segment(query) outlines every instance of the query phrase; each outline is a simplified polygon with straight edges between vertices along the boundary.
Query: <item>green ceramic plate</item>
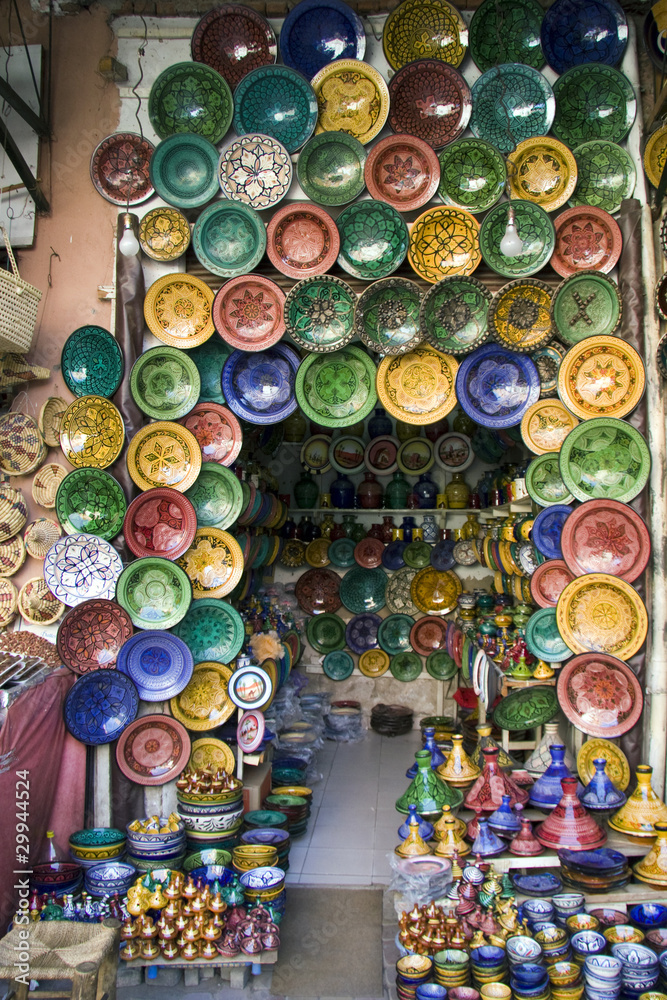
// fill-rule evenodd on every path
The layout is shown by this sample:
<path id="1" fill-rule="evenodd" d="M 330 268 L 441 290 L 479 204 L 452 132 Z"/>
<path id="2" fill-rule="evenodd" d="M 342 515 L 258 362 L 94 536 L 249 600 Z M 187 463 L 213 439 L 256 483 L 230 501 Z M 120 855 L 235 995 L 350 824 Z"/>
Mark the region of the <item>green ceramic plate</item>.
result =
<path id="1" fill-rule="evenodd" d="M 406 614 L 391 614 L 382 620 L 379 626 L 377 635 L 380 648 L 391 656 L 411 651 L 410 632 L 414 624 L 414 618 Z"/>
<path id="2" fill-rule="evenodd" d="M 631 197 L 634 191 L 636 180 L 636 171 L 634 163 L 629 153 L 619 145 L 605 140 L 593 140 L 582 144 L 573 149 L 578 171 L 577 185 L 573 195 L 569 202 L 570 206 L 588 205 L 602 209 L 612 215 L 620 211 L 621 201 Z"/>
<path id="3" fill-rule="evenodd" d="M 201 383 L 198 368 L 186 352 L 176 348 L 165 346 L 159 346 L 150 349 L 138 357 L 131 370 L 130 389 L 134 400 L 143 412 L 157 420 L 173 421 L 189 412 L 198 401 Z"/>
<path id="4" fill-rule="evenodd" d="M 213 336 L 199 346 L 188 351 L 188 355 L 197 367 L 200 377 L 200 389 L 199 402 L 214 402 L 224 405 L 225 399 L 221 387 L 222 370 L 226 360 L 232 352 L 231 347 L 223 341 L 221 337 Z"/>
<path id="5" fill-rule="evenodd" d="M 406 258 L 409 241 L 409 233 L 404 219 L 392 206 L 376 201 L 362 201 L 343 210 L 336 222 L 341 241 L 338 263 L 345 271 L 362 280 L 371 281 L 386 277 L 398 268 Z"/>
<path id="6" fill-rule="evenodd" d="M 574 500 L 573 496 L 565 485 L 560 473 L 559 460 L 559 454 L 555 452 L 542 454 L 533 459 L 528 466 L 525 477 L 526 490 L 533 501 L 542 507 L 546 507 L 556 504 L 568 504 Z"/>
<path id="7" fill-rule="evenodd" d="M 511 731 L 519 731 L 536 727 L 549 721 L 558 713 L 559 706 L 555 687 L 540 685 L 536 687 L 517 689 L 500 701 L 493 712 L 493 721 L 499 728 Z"/>
<path id="8" fill-rule="evenodd" d="M 387 576 L 383 569 L 379 568 L 372 569 L 352 568 L 344 575 L 341 581 L 339 594 L 344 606 L 356 615 L 365 612 L 377 612 L 385 606 L 385 594 L 387 583 Z"/>
<path id="9" fill-rule="evenodd" d="M 120 347 L 114 337 L 106 329 L 93 325 L 87 325 L 74 330 L 64 344 L 61 355 L 61 371 L 67 387 L 75 396 L 96 395 L 108 398 L 114 395 L 122 380 L 124 371 L 124 360 Z"/>
<path id="10" fill-rule="evenodd" d="M 441 649 L 430 654 L 426 660 L 426 668 L 428 673 L 437 680 L 449 680 L 455 676 L 457 672 L 457 667 L 455 662 L 450 655 Z"/>
<path id="11" fill-rule="evenodd" d="M 244 622 L 236 609 L 222 599 L 203 598 L 193 602 L 184 618 L 172 629 L 173 633 L 187 645 L 191 652 L 195 663 L 212 661 L 230 664 L 241 650 L 245 639 Z"/>
<path id="12" fill-rule="evenodd" d="M 482 72 L 502 63 L 522 63 L 540 70 L 545 62 L 540 43 L 541 25 L 545 11 L 536 0 L 485 0 L 472 16 L 469 35 L 470 53 L 475 63 Z"/>
<path id="13" fill-rule="evenodd" d="M 157 145 L 151 158 L 149 168 L 151 182 L 160 197 L 169 204 L 182 209 L 202 207 L 220 191 L 217 173 L 219 154 L 215 146 L 206 139 L 199 136 L 186 134 L 170 136 Z"/>
<path id="14" fill-rule="evenodd" d="M 361 348 L 349 345 L 331 354 L 311 354 L 302 361 L 296 374 L 295 389 L 297 401 L 306 416 L 321 426 L 335 428 L 347 427 L 355 424 L 370 414 L 377 402 L 375 364 Z"/>
<path id="15" fill-rule="evenodd" d="M 567 278 L 558 286 L 553 295 L 551 309 L 554 328 L 561 340 L 569 345 L 574 345 L 591 336 L 614 334 L 621 321 L 622 311 L 622 301 L 618 287 L 612 279 L 598 271 L 585 271 L 573 274 Z"/>
<path id="16" fill-rule="evenodd" d="M 354 332 L 368 348 L 382 355 L 393 355 L 407 353 L 422 340 L 419 321 L 421 290 L 415 282 L 399 277 L 391 277 L 373 283 L 370 287 L 363 291 L 357 302 L 354 315 Z"/>
<path id="17" fill-rule="evenodd" d="M 354 311 L 357 298 L 351 287 L 339 278 L 327 274 L 307 278 L 295 284 L 286 297 L 283 309 L 286 332 L 298 346 L 314 353 L 324 353 L 337 350 L 350 342 L 355 337 L 354 322 Z"/>
<path id="18" fill-rule="evenodd" d="M 180 133 L 194 133 L 215 144 L 221 140 L 230 127 L 234 107 L 230 89 L 225 79 L 216 71 L 203 63 L 189 61 L 171 65 L 158 76 L 151 89 L 148 102 L 148 112 L 152 126 L 161 139 Z"/>
<path id="19" fill-rule="evenodd" d="M 58 486 L 55 505 L 56 515 L 63 531 L 68 534 L 82 532 L 95 535 L 106 540 L 112 540 L 121 532 L 127 506 L 125 495 L 120 485 L 108 472 L 92 468 L 76 469 L 67 474 Z"/>
<path id="20" fill-rule="evenodd" d="M 492 295 L 487 286 L 474 277 L 449 276 L 444 278 L 429 289 L 423 299 L 420 310 L 420 325 L 424 339 L 439 351 L 459 356 L 467 354 L 483 344 L 488 338 L 488 313 Z"/>
<path id="21" fill-rule="evenodd" d="M 341 681 L 350 677 L 354 669 L 354 661 L 352 656 L 346 650 L 337 650 L 329 653 L 324 657 L 323 664 L 323 670 L 326 676 L 335 681 Z"/>
<path id="22" fill-rule="evenodd" d="M 398 653 L 392 657 L 390 663 L 390 670 L 393 676 L 398 680 L 406 682 L 415 680 L 419 677 L 422 671 L 422 664 L 421 657 L 415 653 L 410 651 Z"/>
<path id="23" fill-rule="evenodd" d="M 416 539 L 407 545 L 403 552 L 403 560 L 407 566 L 416 569 L 420 569 L 430 565 L 432 546 L 420 539 Z"/>
<path id="24" fill-rule="evenodd" d="M 530 66 L 513 62 L 494 65 L 476 80 L 472 88 L 472 98 L 473 106 L 469 127 L 475 136 L 491 142 L 504 154 L 511 152 L 519 142 L 532 137 L 546 135 L 550 129 L 555 111 L 555 102 L 552 87 L 543 75 Z"/>
<path id="25" fill-rule="evenodd" d="M 212 527 L 227 529 L 236 521 L 243 507 L 243 495 L 239 479 L 231 470 L 216 462 L 204 462 L 193 486 L 184 494 L 192 503 L 196 513 L 198 527 Z"/>
<path id="26" fill-rule="evenodd" d="M 520 200 L 512 200 L 515 216 L 515 225 L 523 246 L 522 252 L 513 257 L 507 257 L 500 251 L 500 243 L 505 233 L 510 203 L 504 202 L 494 207 L 483 220 L 480 230 L 480 247 L 485 263 L 497 273 L 510 278 L 528 276 L 536 273 L 546 265 L 551 257 L 555 246 L 555 233 L 554 226 L 548 214 L 536 203 Z"/>
<path id="27" fill-rule="evenodd" d="M 497 148 L 485 140 L 471 137 L 457 140 L 443 150 L 439 155 L 441 173 L 438 194 L 445 204 L 462 208 L 474 214 L 484 211 L 494 206 L 504 191 L 507 175 L 505 160 Z"/>
<path id="28" fill-rule="evenodd" d="M 553 86 L 556 103 L 556 112 L 551 132 L 571 148 L 587 141 L 601 139 L 619 143 L 626 137 L 635 119 L 637 104 L 633 86 L 624 74 L 611 66 L 592 62 L 570 68 L 556 80 Z"/>
<path id="29" fill-rule="evenodd" d="M 251 70 L 238 84 L 234 93 L 234 129 L 239 136 L 251 133 L 259 133 L 271 136 L 282 144 L 292 154 L 311 137 L 317 122 L 318 109 L 316 95 L 308 80 L 300 73 L 284 65 L 268 65 Z"/>
<path id="30" fill-rule="evenodd" d="M 349 538 L 340 538 L 331 543 L 328 550 L 328 556 L 332 565 L 341 568 L 349 568 L 354 566 L 356 561 L 354 555 L 355 542 Z"/>
<path id="31" fill-rule="evenodd" d="M 526 644 L 530 652 L 539 659 L 542 659 L 549 663 L 560 663 L 571 657 L 572 652 L 561 636 L 557 623 L 556 608 L 548 607 L 535 612 L 530 618 L 526 626 L 525 636 Z"/>
<path id="32" fill-rule="evenodd" d="M 637 430 L 624 420 L 608 417 L 599 417 L 585 420 L 572 430 L 566 437 L 559 454 L 559 466 L 564 483 L 576 499 L 583 501 L 600 498 L 617 500 L 628 503 L 638 495 L 647 483 L 651 466 L 651 456 L 645 439 Z"/>
<path id="33" fill-rule="evenodd" d="M 531 353 L 530 358 L 537 367 L 540 380 L 540 398 L 555 397 L 557 393 L 558 375 L 560 364 L 566 352 L 565 347 L 556 341 L 552 341 Z"/>
<path id="34" fill-rule="evenodd" d="M 354 137 L 342 132 L 325 132 L 312 138 L 300 152 L 297 163 L 297 175 L 299 183 L 309 199 L 322 206 L 338 206 L 345 205 L 354 200 L 365 189 L 364 170 L 367 154 L 363 145 Z"/>
<path id="35" fill-rule="evenodd" d="M 134 625 L 141 629 L 170 629 L 184 618 L 192 601 L 192 585 L 185 571 L 175 563 L 160 557 L 146 557 L 135 560 L 124 569 L 116 583 L 116 600 L 129 614 Z"/>
<path id="36" fill-rule="evenodd" d="M 337 614 L 325 613 L 307 619 L 306 632 L 309 643 L 317 652 L 326 654 L 335 651 L 344 649 L 346 644 L 345 631 L 345 623 Z"/>
<path id="37" fill-rule="evenodd" d="M 200 263 L 211 272 L 224 278 L 230 278 L 248 273 L 260 262 L 266 249 L 266 230 L 261 218 L 255 210 L 241 203 L 222 199 L 215 202 L 203 211 L 198 218 L 194 228 L 192 242 L 195 253 Z"/>

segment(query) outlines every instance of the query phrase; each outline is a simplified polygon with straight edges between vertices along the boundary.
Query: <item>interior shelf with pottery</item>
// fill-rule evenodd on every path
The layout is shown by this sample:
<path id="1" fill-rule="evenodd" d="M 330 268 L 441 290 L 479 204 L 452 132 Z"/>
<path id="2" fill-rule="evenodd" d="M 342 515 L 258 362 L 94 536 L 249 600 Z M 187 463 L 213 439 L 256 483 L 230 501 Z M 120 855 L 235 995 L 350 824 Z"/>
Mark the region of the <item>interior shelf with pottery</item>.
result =
<path id="1" fill-rule="evenodd" d="M 403 508 L 399 509 L 383 508 L 335 508 L 331 507 L 301 508 L 290 508 L 290 514 L 343 514 L 394 515 L 402 514 L 413 515 L 435 514 L 440 515 L 467 515 L 472 514 L 496 517 L 505 516 L 509 513 L 520 512 L 529 512 L 532 507 L 531 499 L 527 498 L 483 509 L 475 508 Z"/>

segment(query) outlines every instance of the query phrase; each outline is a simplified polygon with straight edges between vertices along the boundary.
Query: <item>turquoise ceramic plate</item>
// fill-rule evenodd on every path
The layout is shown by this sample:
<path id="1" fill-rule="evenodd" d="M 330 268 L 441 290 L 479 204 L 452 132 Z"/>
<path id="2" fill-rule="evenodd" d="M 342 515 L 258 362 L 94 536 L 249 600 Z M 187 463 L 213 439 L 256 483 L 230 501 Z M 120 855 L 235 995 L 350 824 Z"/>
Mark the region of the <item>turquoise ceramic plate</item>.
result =
<path id="1" fill-rule="evenodd" d="M 539 70 L 545 63 L 540 42 L 541 25 L 544 12 L 537 0 L 485 0 L 473 15 L 469 31 L 470 54 L 480 71 L 484 72 L 501 63 L 523 63 Z"/>
<path id="2" fill-rule="evenodd" d="M 297 401 L 308 418 L 325 427 L 342 428 L 356 424 L 370 414 L 377 402 L 376 382 L 376 366 L 369 356 L 358 347 L 348 345 L 333 353 L 323 354 L 311 354 L 302 361 L 297 371 L 295 389 Z"/>
<path id="3" fill-rule="evenodd" d="M 232 120 L 233 106 L 231 91 L 225 79 L 215 70 L 201 63 L 189 61 L 171 65 L 158 76 L 151 89 L 148 104 L 148 112 L 152 126 L 161 139 L 179 133 L 194 133 L 214 143 L 218 143 L 228 130 Z"/>
<path id="4" fill-rule="evenodd" d="M 588 63 L 570 68 L 556 80 L 553 88 L 556 101 L 556 110 L 552 131 L 555 137 L 572 148 L 590 140 L 602 139 L 617 143 L 625 139 L 636 117 L 637 103 L 632 84 L 624 74 L 610 65 Z"/>
<path id="5" fill-rule="evenodd" d="M 225 400 L 221 387 L 222 370 L 225 362 L 232 352 L 231 347 L 223 341 L 221 337 L 212 336 L 201 345 L 188 351 L 189 356 L 196 364 L 200 377 L 200 389 L 199 402 L 213 402 L 224 405 Z"/>
<path id="6" fill-rule="evenodd" d="M 527 624 L 525 634 L 526 644 L 532 655 L 549 663 L 560 663 L 571 657 L 572 652 L 561 636 L 557 623 L 556 608 L 550 607 L 541 609 L 533 613 Z"/>
<path id="7" fill-rule="evenodd" d="M 234 607 L 220 599 L 202 598 L 192 604 L 184 618 L 172 629 L 173 633 L 187 645 L 191 652 L 195 663 L 213 661 L 228 664 L 239 654 L 245 640 L 244 621 Z"/>
<path id="8" fill-rule="evenodd" d="M 422 671 L 422 661 L 420 656 L 413 652 L 400 652 L 393 656 L 390 663 L 390 670 L 393 676 L 398 680 L 406 682 L 415 680 L 419 677 Z"/>
<path id="9" fill-rule="evenodd" d="M 420 326 L 424 339 L 443 354 L 466 355 L 483 344 L 488 338 L 488 311 L 492 296 L 485 284 L 471 276 L 450 276 L 444 278 L 429 289 L 422 301 L 420 312 Z"/>
<path id="10" fill-rule="evenodd" d="M 411 651 L 410 632 L 415 623 L 413 617 L 407 614 L 390 614 L 387 618 L 383 619 L 378 627 L 377 637 L 380 648 L 391 656 Z"/>
<path id="11" fill-rule="evenodd" d="M 443 650 L 439 650 L 430 654 L 426 660 L 426 668 L 428 673 L 437 680 L 449 680 L 455 676 L 457 672 L 456 662 L 448 653 Z"/>
<path id="12" fill-rule="evenodd" d="M 331 543 L 328 550 L 328 556 L 331 564 L 339 568 L 349 568 L 355 565 L 354 551 L 355 543 L 351 538 L 340 538 Z"/>
<path id="13" fill-rule="evenodd" d="M 324 132 L 312 138 L 300 152 L 297 163 L 297 176 L 302 189 L 310 200 L 322 206 L 338 206 L 347 204 L 355 199 L 365 188 L 364 171 L 367 154 L 364 146 L 354 137 L 342 132 Z"/>
<path id="14" fill-rule="evenodd" d="M 604 140 L 592 140 L 576 147 L 573 152 L 577 165 L 577 185 L 569 204 L 573 206 L 588 205 L 602 209 L 612 216 L 620 210 L 621 201 L 631 197 L 634 191 L 636 180 L 636 169 L 631 156 L 625 149 L 614 143 Z"/>
<path id="15" fill-rule="evenodd" d="M 555 246 L 555 233 L 554 226 L 548 214 L 539 206 L 530 201 L 513 200 L 511 205 L 514 209 L 516 230 L 522 244 L 522 251 L 515 256 L 509 257 L 501 252 L 500 243 L 505 233 L 508 219 L 509 203 L 503 202 L 495 206 L 487 215 L 481 224 L 480 233 L 480 247 L 485 263 L 495 272 L 507 277 L 520 277 L 532 275 L 541 270 L 549 261 Z"/>
<path id="16" fill-rule="evenodd" d="M 64 344 L 61 355 L 61 369 L 66 385 L 75 396 L 96 395 L 108 398 L 114 395 L 122 380 L 124 371 L 124 359 L 119 345 L 109 331 L 94 325 L 87 325 L 74 330 Z"/>
<path id="17" fill-rule="evenodd" d="M 564 484 L 577 499 L 583 501 L 591 499 L 613 499 L 627 504 L 640 493 L 647 483 L 651 466 L 651 457 L 647 443 L 639 431 L 622 419 L 607 417 L 588 418 L 574 428 L 566 437 L 559 454 L 559 465 Z"/>
<path id="18" fill-rule="evenodd" d="M 347 679 L 352 673 L 354 669 L 354 660 L 350 653 L 344 650 L 339 650 L 330 652 L 324 657 L 323 664 L 323 670 L 326 676 L 335 681 L 341 681 Z"/>
<path id="19" fill-rule="evenodd" d="M 206 139 L 196 135 L 184 134 L 169 137 L 157 145 L 150 161 L 150 177 L 157 194 L 168 204 L 184 209 L 201 207 L 211 200 L 219 191 L 217 172 L 219 155 L 215 146 Z"/>
<path id="20" fill-rule="evenodd" d="M 551 127 L 555 112 L 555 101 L 552 88 L 544 76 L 532 67 L 515 63 L 504 63 L 493 67 L 483 74 L 472 86 L 473 109 L 469 125 L 473 134 L 490 142 L 505 154 L 511 152 L 519 142 L 532 137 L 546 135 Z"/>
<path id="21" fill-rule="evenodd" d="M 337 221 L 341 242 L 338 263 L 345 271 L 362 280 L 371 281 L 386 277 L 402 264 L 407 254 L 409 239 L 407 226 L 401 215 L 392 207 L 384 203 L 375 201 L 362 201 L 343 210 Z"/>
<path id="22" fill-rule="evenodd" d="M 441 172 L 438 193 L 444 203 L 465 209 L 474 214 L 485 211 L 495 204 L 503 193 L 507 176 L 505 161 L 499 150 L 489 142 L 482 139 L 471 137 L 457 140 L 442 151 L 439 155 Z"/>
<path id="23" fill-rule="evenodd" d="M 200 392 L 200 378 L 198 368 L 186 351 L 164 345 L 149 349 L 138 357 L 132 368 L 130 379 L 130 389 L 134 400 L 143 412 L 157 420 L 173 421 L 183 416 L 191 410 L 198 400 Z"/>
<path id="24" fill-rule="evenodd" d="M 246 75 L 235 89 L 233 122 L 235 131 L 240 135 L 257 132 L 276 138 L 290 153 L 294 152 L 310 138 L 316 126 L 318 109 L 316 95 L 308 80 L 295 70 L 283 65 L 261 66 Z"/>
<path id="25" fill-rule="evenodd" d="M 244 204 L 220 199 L 203 211 L 198 218 L 193 231 L 193 248 L 200 263 L 211 272 L 224 278 L 230 278 L 250 272 L 262 259 L 266 246 L 266 230 L 258 213 Z"/>
<path id="26" fill-rule="evenodd" d="M 377 612 L 385 606 L 385 592 L 387 584 L 387 575 L 382 568 L 369 569 L 354 568 L 349 570 L 343 577 L 340 584 L 340 598 L 347 609 L 355 614 L 360 614 L 364 612 Z"/>
<path id="27" fill-rule="evenodd" d="M 238 477 L 230 470 L 217 462 L 204 462 L 194 484 L 185 494 L 195 509 L 198 527 L 212 527 L 226 529 L 236 521 L 243 507 L 243 494 Z"/>

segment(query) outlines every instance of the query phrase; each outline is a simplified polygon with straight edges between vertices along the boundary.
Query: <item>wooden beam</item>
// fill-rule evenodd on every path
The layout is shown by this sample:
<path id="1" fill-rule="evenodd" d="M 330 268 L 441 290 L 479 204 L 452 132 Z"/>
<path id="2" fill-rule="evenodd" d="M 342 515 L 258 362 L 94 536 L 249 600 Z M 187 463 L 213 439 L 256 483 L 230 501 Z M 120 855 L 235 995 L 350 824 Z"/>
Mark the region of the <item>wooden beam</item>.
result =
<path id="1" fill-rule="evenodd" d="M 0 145 L 2 145 L 28 192 L 33 199 L 37 210 L 46 213 L 51 209 L 48 201 L 34 177 L 20 150 L 8 130 L 4 121 L 0 117 Z"/>
<path id="2" fill-rule="evenodd" d="M 31 127 L 41 137 L 48 137 L 51 133 L 48 125 L 41 115 L 36 114 L 32 109 L 5 79 L 0 76 L 0 97 L 10 105 Z"/>

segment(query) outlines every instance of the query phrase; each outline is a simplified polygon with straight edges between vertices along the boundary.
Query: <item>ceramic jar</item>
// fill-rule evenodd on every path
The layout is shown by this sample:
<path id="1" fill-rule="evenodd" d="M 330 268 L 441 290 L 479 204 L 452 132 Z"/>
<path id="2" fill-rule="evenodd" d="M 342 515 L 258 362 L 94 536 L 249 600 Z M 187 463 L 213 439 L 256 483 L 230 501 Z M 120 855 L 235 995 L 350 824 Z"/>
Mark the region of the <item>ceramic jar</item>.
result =
<path id="1" fill-rule="evenodd" d="M 393 530 L 395 527 L 392 516 L 383 516 L 382 531 L 382 535 L 381 539 L 385 545 L 389 544 L 393 539 Z"/>
<path id="2" fill-rule="evenodd" d="M 321 537 L 331 540 L 331 533 L 334 527 L 335 522 L 334 521 L 333 515 L 328 514 L 323 517 L 321 524 Z"/>
<path id="3" fill-rule="evenodd" d="M 368 435 L 371 440 L 380 436 L 392 434 L 392 424 L 390 419 L 382 407 L 378 407 L 374 410 L 374 414 L 368 422 Z"/>
<path id="4" fill-rule="evenodd" d="M 367 537 L 376 539 L 383 542 L 383 529 L 381 524 L 377 523 L 373 523 L 367 532 Z"/>
<path id="5" fill-rule="evenodd" d="M 454 417 L 452 426 L 453 430 L 461 434 L 464 434 L 470 437 L 478 427 L 474 422 L 463 410 L 458 408 Z"/>
<path id="6" fill-rule="evenodd" d="M 392 479 L 385 490 L 385 507 L 388 509 L 405 509 L 410 491 L 410 487 L 402 472 L 398 469 L 393 475 Z"/>
<path id="7" fill-rule="evenodd" d="M 434 515 L 430 514 L 424 514 L 422 521 L 422 537 L 424 541 L 430 544 L 435 544 L 438 539 L 438 530 Z"/>
<path id="8" fill-rule="evenodd" d="M 308 427 L 307 422 L 301 410 L 298 408 L 283 422 L 283 441 L 290 443 L 299 443 L 303 441 Z"/>
<path id="9" fill-rule="evenodd" d="M 364 474 L 364 480 L 357 488 L 357 496 L 360 507 L 367 509 L 378 509 L 383 507 L 383 490 L 381 485 L 376 479 L 374 474 L 367 470 Z"/>
<path id="10" fill-rule="evenodd" d="M 339 509 L 352 508 L 354 505 L 355 492 L 353 483 L 346 475 L 342 474 L 331 485 L 330 492 L 333 505 Z"/>
<path id="11" fill-rule="evenodd" d="M 366 537 L 366 531 L 362 524 L 357 523 L 357 515 L 353 514 L 343 514 L 343 522 L 346 532 L 346 536 L 356 543 Z"/>
<path id="12" fill-rule="evenodd" d="M 571 776 L 571 772 L 564 762 L 565 754 L 565 746 L 561 744 L 555 744 L 550 747 L 551 757 L 551 763 L 544 773 L 537 779 L 530 791 L 529 804 L 543 811 L 550 811 L 561 801 L 562 795 L 561 779 Z"/>
<path id="13" fill-rule="evenodd" d="M 469 488 L 464 479 L 462 472 L 457 472 L 452 474 L 452 478 L 445 488 L 445 493 L 449 509 L 463 509 L 467 507 L 469 492 Z"/>
<path id="14" fill-rule="evenodd" d="M 311 475 L 304 471 L 299 480 L 295 485 L 293 490 L 296 506 L 302 509 L 313 508 L 317 506 L 319 495 L 319 489 L 316 481 Z"/>
<path id="15" fill-rule="evenodd" d="M 296 533 L 296 538 L 304 542 L 308 543 L 321 536 L 321 528 L 313 522 L 311 516 L 304 516 L 297 526 Z"/>
<path id="16" fill-rule="evenodd" d="M 606 773 L 606 758 L 595 758 L 592 762 L 595 768 L 595 772 L 590 782 L 579 794 L 580 801 L 589 811 L 608 812 L 619 808 L 626 802 L 626 795 L 616 787 Z"/>
<path id="17" fill-rule="evenodd" d="M 424 473 L 419 476 L 417 484 L 413 487 L 413 491 L 418 498 L 419 502 L 419 508 L 424 509 L 433 509 L 436 505 L 437 488 L 428 473 Z"/>
<path id="18" fill-rule="evenodd" d="M 412 424 L 396 420 L 396 435 L 401 442 L 407 441 L 420 436 L 420 428 L 417 426 Z"/>
<path id="19" fill-rule="evenodd" d="M 425 436 L 434 444 L 440 437 L 448 432 L 449 428 L 449 423 L 446 417 L 425 426 Z"/>

